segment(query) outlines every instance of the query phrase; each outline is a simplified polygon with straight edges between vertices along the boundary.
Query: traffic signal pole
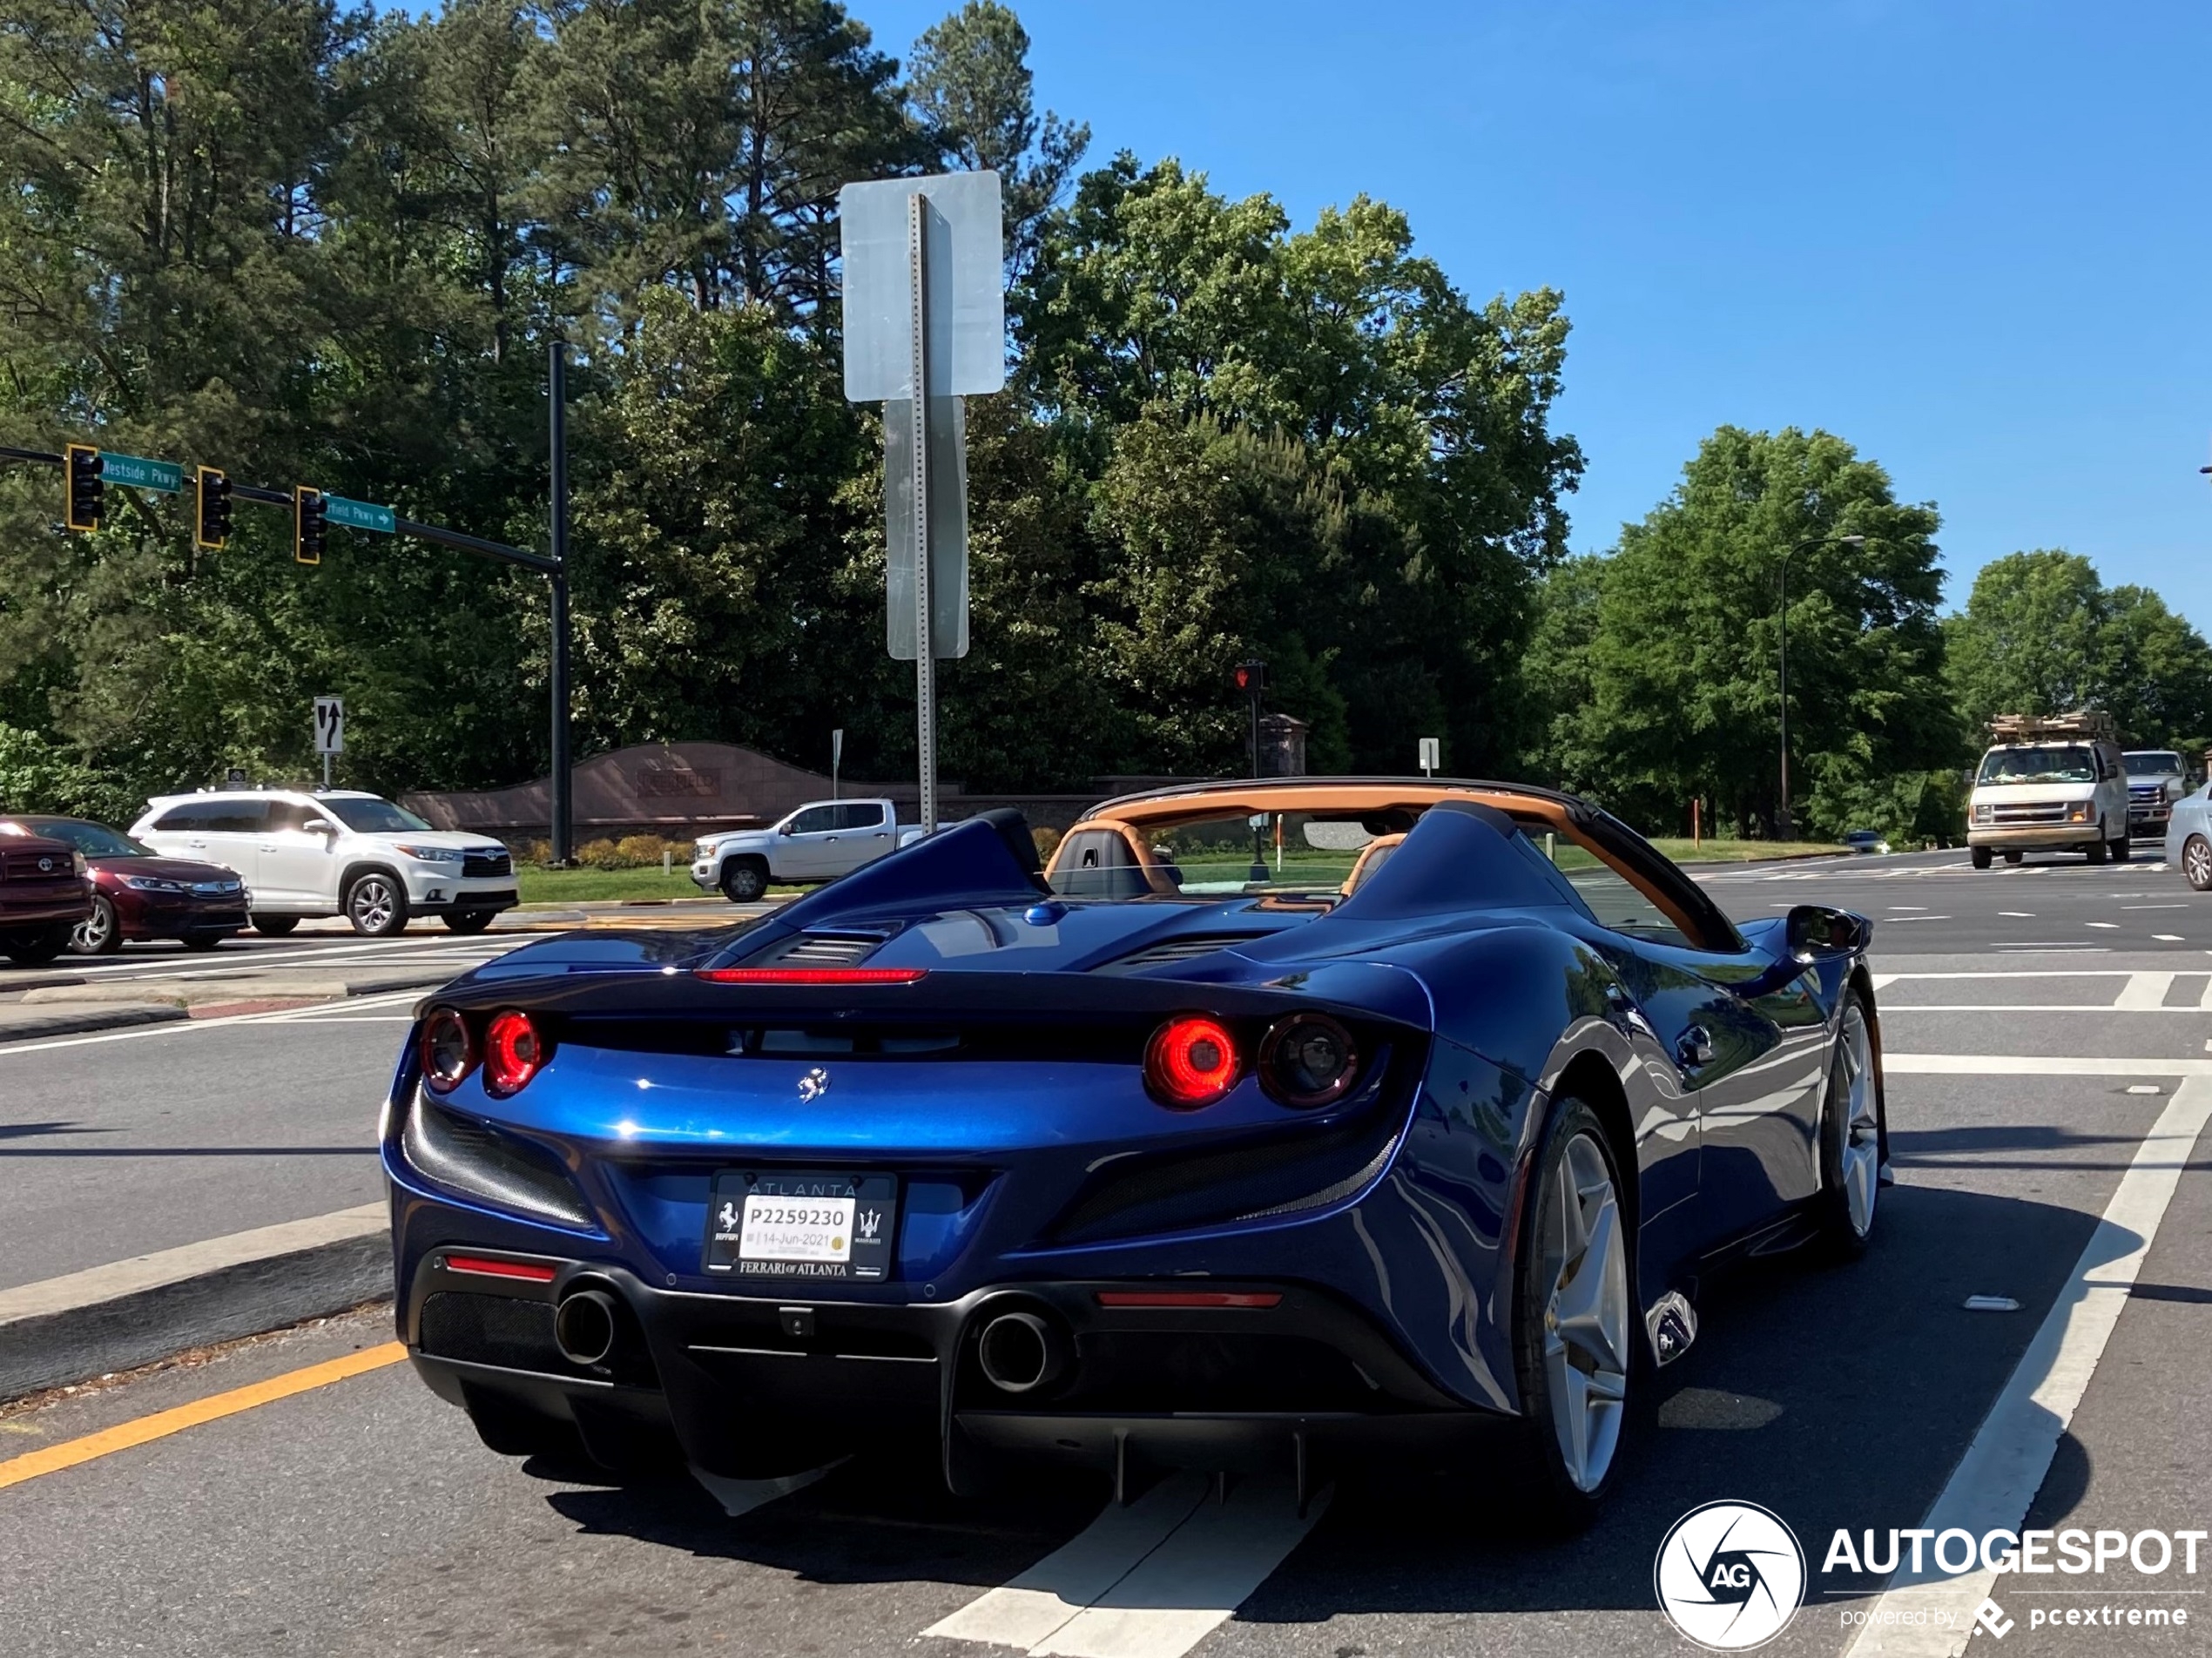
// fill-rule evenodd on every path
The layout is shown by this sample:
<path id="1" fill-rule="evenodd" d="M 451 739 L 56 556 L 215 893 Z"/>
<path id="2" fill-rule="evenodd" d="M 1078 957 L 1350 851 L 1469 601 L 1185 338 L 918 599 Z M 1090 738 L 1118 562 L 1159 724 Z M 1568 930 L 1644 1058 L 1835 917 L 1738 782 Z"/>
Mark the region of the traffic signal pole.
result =
<path id="1" fill-rule="evenodd" d="M 552 845 L 555 861 L 566 863 L 572 855 L 572 811 L 570 772 L 570 617 L 565 563 L 567 539 L 567 485 L 565 455 L 564 347 L 553 347 L 552 372 L 553 410 L 552 419 L 553 553 L 551 556 L 485 538 L 391 515 L 390 533 L 495 559 L 547 576 L 551 583 L 550 691 L 552 706 Z M 229 500 L 298 512 L 298 492 L 228 481 Z M 69 460 L 63 453 L 0 445 L 0 463 L 10 462 L 64 468 Z"/>

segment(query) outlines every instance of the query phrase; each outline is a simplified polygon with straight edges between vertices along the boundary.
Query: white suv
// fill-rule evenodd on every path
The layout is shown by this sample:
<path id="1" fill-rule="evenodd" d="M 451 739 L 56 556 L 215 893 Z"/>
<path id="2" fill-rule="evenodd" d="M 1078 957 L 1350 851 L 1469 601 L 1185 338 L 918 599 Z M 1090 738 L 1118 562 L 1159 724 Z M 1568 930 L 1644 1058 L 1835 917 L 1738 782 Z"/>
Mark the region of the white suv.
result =
<path id="1" fill-rule="evenodd" d="M 344 914 L 358 933 L 372 937 L 399 934 L 415 913 L 435 913 L 455 933 L 479 933 L 518 898 L 509 852 L 502 844 L 473 834 L 435 831 L 408 811 L 372 794 L 343 791 L 319 792 L 258 790 L 154 798 L 130 833 L 161 853 L 229 866 L 245 880 L 255 930 L 273 936 L 291 933 L 302 918 Z"/>

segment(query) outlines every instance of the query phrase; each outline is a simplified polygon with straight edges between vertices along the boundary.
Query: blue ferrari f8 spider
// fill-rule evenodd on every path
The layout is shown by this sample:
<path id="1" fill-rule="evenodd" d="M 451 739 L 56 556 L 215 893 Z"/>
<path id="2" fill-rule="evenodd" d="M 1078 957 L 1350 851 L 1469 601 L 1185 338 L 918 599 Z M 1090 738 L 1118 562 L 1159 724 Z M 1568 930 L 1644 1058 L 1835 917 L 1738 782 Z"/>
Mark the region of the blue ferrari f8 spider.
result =
<path id="1" fill-rule="evenodd" d="M 887 1439 L 934 1444 L 956 1490 L 996 1455 L 1066 1459 L 1128 1480 L 1134 1467 L 1285 1468 L 1304 1486 L 1326 1459 L 1505 1445 L 1561 1518 L 1588 1517 L 1612 1486 L 1639 1398 L 1696 1338 L 1698 1284 L 1735 1256 L 1805 1242 L 1849 1257 L 1866 1247 L 1887 1168 L 1868 921 L 1812 905 L 1739 927 L 1642 837 L 1575 797 L 1498 784 L 1300 778 L 1166 789 L 1105 803 L 1057 842 L 1048 869 L 1017 813 L 955 824 L 750 924 L 691 932 L 573 934 L 515 951 L 444 987 L 425 1003 L 392 1083 L 381 1148 L 391 1189 L 400 1331 L 421 1375 L 505 1452 L 577 1446 L 616 1468 L 671 1455 L 728 1477 L 786 1473 Z"/>

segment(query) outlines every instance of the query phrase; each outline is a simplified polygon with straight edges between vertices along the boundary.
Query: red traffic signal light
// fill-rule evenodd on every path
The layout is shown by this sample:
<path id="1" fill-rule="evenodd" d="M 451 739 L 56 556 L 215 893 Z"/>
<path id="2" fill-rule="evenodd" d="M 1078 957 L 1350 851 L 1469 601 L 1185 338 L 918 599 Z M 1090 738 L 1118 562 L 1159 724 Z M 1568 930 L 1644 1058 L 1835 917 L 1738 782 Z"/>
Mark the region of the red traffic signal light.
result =
<path id="1" fill-rule="evenodd" d="M 1248 695 L 1256 696 L 1265 689 L 1266 673 L 1264 661 L 1254 659 L 1239 664 L 1233 671 L 1233 683 L 1238 690 Z"/>

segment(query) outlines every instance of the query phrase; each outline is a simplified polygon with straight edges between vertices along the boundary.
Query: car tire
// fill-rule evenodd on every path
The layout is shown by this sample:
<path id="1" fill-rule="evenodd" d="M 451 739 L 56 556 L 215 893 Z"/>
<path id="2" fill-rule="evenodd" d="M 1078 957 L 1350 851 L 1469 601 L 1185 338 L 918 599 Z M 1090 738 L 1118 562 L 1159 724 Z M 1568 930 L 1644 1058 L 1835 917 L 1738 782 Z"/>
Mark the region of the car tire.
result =
<path id="1" fill-rule="evenodd" d="M 59 957 L 69 946 L 75 929 L 75 923 L 62 922 L 52 925 L 41 933 L 20 934 L 4 947 L 4 953 L 17 966 L 45 967 Z"/>
<path id="2" fill-rule="evenodd" d="M 409 907 L 405 887 L 397 876 L 386 870 L 373 867 L 360 873 L 347 885 L 343 901 L 343 912 L 357 935 L 377 938 L 395 936 L 404 932 L 409 921 Z"/>
<path id="3" fill-rule="evenodd" d="M 2120 864 L 2130 861 L 2132 852 L 2132 843 L 2128 836 L 2125 833 L 2110 844 L 2112 860 Z"/>
<path id="4" fill-rule="evenodd" d="M 441 919 L 448 930 L 457 934 L 470 935 L 481 933 L 489 928 L 498 912 L 490 910 L 472 910 L 446 913 Z"/>
<path id="5" fill-rule="evenodd" d="M 111 900 L 103 895 L 94 895 L 91 914 L 71 930 L 67 948 L 73 954 L 87 956 L 108 955 L 118 952 L 123 941 L 120 921 Z"/>
<path id="6" fill-rule="evenodd" d="M 1545 1525 L 1561 1530 L 1577 1530 L 1594 1520 L 1617 1479 L 1646 1368 L 1635 1311 L 1633 1223 L 1622 1201 L 1625 1184 L 1609 1138 L 1592 1107 L 1569 1094 L 1555 1099 L 1534 1161 L 1514 1270 L 1514 1358 L 1521 1402 L 1521 1434 L 1528 1487 Z"/>
<path id="7" fill-rule="evenodd" d="M 2087 849 L 2087 861 L 2092 865 L 2104 865 L 2108 861 L 2110 852 L 2109 840 L 2101 838 L 2088 846 Z M 2099 831 L 2101 837 L 2101 825 Z"/>
<path id="8" fill-rule="evenodd" d="M 719 884 L 721 891 L 730 901 L 739 904 L 755 902 L 764 895 L 768 883 L 768 870 L 759 859 L 738 859 L 731 860 L 723 870 Z"/>
<path id="9" fill-rule="evenodd" d="M 265 936 L 283 937 L 291 934 L 297 927 L 301 918 L 289 915 L 273 915 L 266 917 L 255 916 L 251 923 L 256 932 Z"/>
<path id="10" fill-rule="evenodd" d="M 1855 1259 L 1865 1253 L 1871 1238 L 1878 1207 L 1885 1131 L 1885 1110 L 1874 1022 L 1858 991 L 1847 987 L 1838 1018 L 1838 1034 L 1823 1104 L 1819 1129 L 1821 1188 L 1816 1203 L 1822 1243 L 1838 1259 Z"/>
<path id="11" fill-rule="evenodd" d="M 2004 860 L 2007 866 L 2016 866 L 2022 864 L 2025 853 L 2016 849 L 2004 853 Z"/>
<path id="12" fill-rule="evenodd" d="M 199 952 L 213 950 L 235 935 L 230 930 L 215 930 L 192 933 L 182 935 L 180 941 L 187 950 Z"/>
<path id="13" fill-rule="evenodd" d="M 1988 870 L 1992 866 L 1993 857 L 1991 849 L 1986 846 L 1970 848 L 1970 860 L 1973 867 L 1977 870 Z M 2012 862 L 2013 854 L 2007 854 L 2007 860 Z"/>
<path id="14" fill-rule="evenodd" d="M 2212 843 L 2202 835 L 2190 835 L 2185 843 L 2181 858 L 2182 870 L 2191 888 L 2201 892 L 2212 890 Z"/>

